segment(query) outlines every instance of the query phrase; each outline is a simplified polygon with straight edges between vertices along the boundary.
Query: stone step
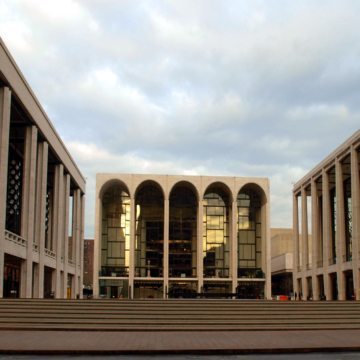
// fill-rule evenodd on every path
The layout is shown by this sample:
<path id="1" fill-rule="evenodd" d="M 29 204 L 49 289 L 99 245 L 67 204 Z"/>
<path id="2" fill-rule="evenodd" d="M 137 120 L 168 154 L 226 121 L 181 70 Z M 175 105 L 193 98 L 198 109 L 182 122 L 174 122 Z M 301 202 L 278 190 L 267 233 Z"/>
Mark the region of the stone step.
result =
<path id="1" fill-rule="evenodd" d="M 292 302 L 252 301 L 200 299 L 188 300 L 183 299 L 179 300 L 72 300 L 0 299 L 0 330 L 28 330 L 32 329 L 43 330 L 57 330 L 66 331 L 70 330 L 93 331 L 99 330 L 110 331 L 192 331 L 277 330 L 312 329 L 360 329 L 360 302 Z"/>

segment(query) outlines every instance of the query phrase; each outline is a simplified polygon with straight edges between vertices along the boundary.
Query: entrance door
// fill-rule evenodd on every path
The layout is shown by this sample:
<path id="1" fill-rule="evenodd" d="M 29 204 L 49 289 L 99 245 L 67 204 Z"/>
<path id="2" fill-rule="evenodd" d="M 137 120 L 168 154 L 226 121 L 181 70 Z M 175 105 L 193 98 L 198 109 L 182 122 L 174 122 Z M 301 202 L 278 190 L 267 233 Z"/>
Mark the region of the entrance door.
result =
<path id="1" fill-rule="evenodd" d="M 346 295 L 346 300 L 354 300 L 355 298 L 354 294 L 353 277 L 352 271 L 349 271 L 345 272 L 345 277 Z"/>
<path id="2" fill-rule="evenodd" d="M 7 254 L 5 254 L 4 261 L 4 268 L 3 291 L 3 297 L 8 298 L 20 298 L 20 291 L 21 269 L 21 259 L 15 257 Z"/>
<path id="3" fill-rule="evenodd" d="M 332 300 L 338 300 L 338 293 L 337 278 L 337 274 L 335 273 L 331 273 L 330 276 L 331 289 L 332 295 Z"/>
<path id="4" fill-rule="evenodd" d="M 7 298 L 19 298 L 20 294 L 20 266 L 18 266 L 11 264 L 5 264 L 4 269 L 4 297 Z"/>

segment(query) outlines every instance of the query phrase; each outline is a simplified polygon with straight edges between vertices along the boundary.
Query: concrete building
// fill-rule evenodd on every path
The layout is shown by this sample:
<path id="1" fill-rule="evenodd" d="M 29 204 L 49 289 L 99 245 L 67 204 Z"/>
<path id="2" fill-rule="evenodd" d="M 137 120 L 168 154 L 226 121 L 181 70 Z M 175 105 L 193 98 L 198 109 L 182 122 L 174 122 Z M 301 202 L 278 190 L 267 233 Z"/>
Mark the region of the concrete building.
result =
<path id="1" fill-rule="evenodd" d="M 271 228 L 271 261 L 272 283 L 272 296 L 281 295 L 291 296 L 293 292 L 293 230 L 290 228 Z"/>
<path id="2" fill-rule="evenodd" d="M 98 174 L 96 184 L 96 208 L 94 257 L 94 296 L 114 297 L 145 298 L 191 296 L 201 293 L 205 296 L 219 296 L 236 293 L 239 298 L 271 298 L 271 291 L 269 205 L 269 183 L 267 178 L 151 175 L 117 174 Z"/>
<path id="3" fill-rule="evenodd" d="M 40 298 L 53 296 L 57 298 L 75 297 L 82 293 L 82 251 L 85 180 L 64 145 L 6 47 L 0 38 L 0 216 L 0 297 L 11 297 Z"/>
<path id="4" fill-rule="evenodd" d="M 293 192 L 294 265 L 294 292 L 301 293 L 303 299 L 311 299 L 344 300 L 355 299 L 360 300 L 360 262 L 359 258 L 360 244 L 360 192 L 359 175 L 360 129 L 299 181 L 294 185 Z M 313 237 L 310 243 L 310 233 Z"/>

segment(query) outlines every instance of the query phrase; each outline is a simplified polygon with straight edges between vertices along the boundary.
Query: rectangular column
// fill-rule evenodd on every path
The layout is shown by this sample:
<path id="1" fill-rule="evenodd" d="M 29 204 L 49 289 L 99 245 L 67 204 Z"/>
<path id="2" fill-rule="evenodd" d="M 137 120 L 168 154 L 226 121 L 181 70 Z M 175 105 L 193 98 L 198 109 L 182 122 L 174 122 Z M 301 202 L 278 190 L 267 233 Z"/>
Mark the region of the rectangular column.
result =
<path id="1" fill-rule="evenodd" d="M 302 266 L 302 296 L 303 300 L 306 300 L 308 296 L 308 289 L 306 277 L 306 273 L 309 263 L 309 259 L 308 236 L 308 224 L 307 201 L 307 196 L 305 188 L 301 188 L 301 203 L 302 219 L 301 217 L 302 222 L 301 227 L 302 225 L 302 259 L 303 257 Z"/>
<path id="2" fill-rule="evenodd" d="M 83 274 L 84 254 L 84 238 L 85 218 L 85 196 L 83 193 L 81 196 L 81 215 L 80 220 L 81 218 L 80 229 L 80 260 L 78 264 L 79 278 L 79 286 L 78 293 L 81 300 L 83 297 Z"/>
<path id="3" fill-rule="evenodd" d="M 293 283 L 294 293 L 299 294 L 298 281 L 297 281 L 299 273 L 298 270 L 300 265 L 299 260 L 299 224 L 298 203 L 298 199 L 297 194 L 293 193 L 293 235 L 294 243 L 293 264 Z"/>
<path id="4" fill-rule="evenodd" d="M 337 274 L 338 296 L 339 300 L 346 300 L 344 275 L 342 271 L 342 264 L 344 260 L 345 230 L 345 219 L 344 196 L 343 177 L 342 170 L 342 166 L 338 158 L 335 160 L 336 182 L 336 251 Z"/>
<path id="5" fill-rule="evenodd" d="M 359 275 L 360 267 L 360 203 L 360 191 L 359 168 L 359 161 L 358 152 L 353 145 L 351 151 L 351 187 L 352 209 L 352 255 L 353 280 L 354 284 L 354 292 L 356 300 L 360 300 L 360 273 Z"/>
<path id="6" fill-rule="evenodd" d="M 38 246 L 39 256 L 38 279 L 38 287 L 34 296 L 42 299 L 44 295 L 44 268 L 45 246 L 45 233 L 46 211 L 47 183 L 48 159 L 48 142 L 42 142 L 38 144 L 37 178 L 36 191 L 36 200 L 35 223 L 35 241 Z"/>
<path id="7" fill-rule="evenodd" d="M 236 199 L 232 201 L 231 220 L 231 224 L 230 243 L 230 247 L 231 261 L 230 265 L 232 282 L 232 292 L 235 293 L 237 287 L 237 283 L 238 273 L 237 274 L 238 266 L 238 258 L 237 254 L 238 250 L 237 231 L 237 201 Z"/>
<path id="8" fill-rule="evenodd" d="M 75 213 L 74 222 L 75 232 L 73 232 L 73 241 L 75 248 L 74 258 L 75 266 L 75 292 L 74 297 L 81 296 L 78 292 L 79 286 L 79 270 L 78 266 L 80 259 L 80 249 L 81 225 L 81 215 L 82 217 L 81 208 L 81 192 L 79 188 L 74 191 L 74 215 Z"/>
<path id="9" fill-rule="evenodd" d="M 61 290 L 61 262 L 62 248 L 61 250 L 63 235 L 63 226 L 64 218 L 63 220 L 64 208 L 64 168 L 62 164 L 55 165 L 54 184 L 54 205 L 53 203 L 54 216 L 52 240 L 54 243 L 54 247 L 56 254 L 56 263 L 55 298 L 60 299 L 62 291 Z"/>
<path id="10" fill-rule="evenodd" d="M 319 231 L 318 224 L 319 220 L 318 215 L 319 214 L 318 209 L 318 198 L 316 182 L 313 178 L 311 181 L 311 206 L 312 210 L 311 212 L 312 220 L 311 225 L 312 231 L 311 229 L 312 237 L 312 283 L 313 295 L 312 293 L 313 300 L 319 300 L 319 288 L 316 273 L 318 266 L 318 251 Z"/>
<path id="11" fill-rule="evenodd" d="M 24 160 L 22 205 L 21 224 L 21 234 L 23 238 L 27 240 L 27 252 L 25 277 L 20 280 L 25 284 L 23 289 L 25 293 L 21 293 L 21 297 L 32 298 L 33 270 L 33 248 L 34 240 L 35 206 L 36 176 L 37 144 L 37 138 L 38 132 L 36 126 L 26 127 L 25 134 L 25 147 Z"/>
<path id="12" fill-rule="evenodd" d="M 163 268 L 164 290 L 164 297 L 165 299 L 167 297 L 167 293 L 169 289 L 169 199 L 165 198 L 164 198 L 164 242 L 163 247 L 164 245 L 163 262 Z"/>
<path id="13" fill-rule="evenodd" d="M 331 227 L 331 212 L 330 201 L 329 180 L 329 176 L 325 169 L 322 169 L 322 178 L 323 184 L 322 188 L 323 214 L 323 257 L 324 255 L 323 264 L 323 271 L 324 287 L 325 295 L 327 300 L 331 300 L 332 298 L 331 288 L 329 280 L 328 269 L 330 257 L 331 241 L 332 232 Z"/>
<path id="14" fill-rule="evenodd" d="M 8 87 L 0 88 L 0 280 L 0 298 L 3 298 L 3 288 L 4 268 L 4 255 L 5 237 L 7 190 L 8 161 L 9 143 L 10 119 L 11 96 L 11 92 Z"/>
<path id="15" fill-rule="evenodd" d="M 197 223 L 197 239 L 198 243 L 197 252 L 197 267 L 198 287 L 198 292 L 201 292 L 203 287 L 203 202 L 201 198 L 198 202 Z"/>
<path id="16" fill-rule="evenodd" d="M 68 271 L 68 258 L 69 236 L 69 209 L 70 187 L 70 174 L 66 174 L 64 177 L 64 184 L 65 188 L 64 195 L 64 224 L 63 229 L 62 248 L 63 270 L 64 274 L 63 283 L 63 298 L 67 298 Z"/>

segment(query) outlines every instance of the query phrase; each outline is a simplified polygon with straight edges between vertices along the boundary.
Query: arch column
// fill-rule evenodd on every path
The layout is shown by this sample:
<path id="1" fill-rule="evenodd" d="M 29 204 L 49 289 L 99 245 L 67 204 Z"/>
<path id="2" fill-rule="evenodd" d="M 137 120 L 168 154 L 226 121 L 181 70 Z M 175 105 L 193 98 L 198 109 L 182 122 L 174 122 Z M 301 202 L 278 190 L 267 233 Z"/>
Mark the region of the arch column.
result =
<path id="1" fill-rule="evenodd" d="M 129 298 L 132 299 L 134 298 L 134 287 L 135 267 L 135 245 L 136 237 L 135 239 L 136 229 L 136 212 L 135 199 L 134 197 L 130 197 L 130 262 L 129 267 L 130 265 L 129 272 Z"/>
<path id="2" fill-rule="evenodd" d="M 8 169 L 9 136 L 10 126 L 11 91 L 8 87 L 0 88 L 0 207 L 0 266 L 0 298 L 3 298 L 3 283 L 2 279 L 4 278 L 4 256 L 5 236 L 6 214 L 7 181 Z"/>
<path id="3" fill-rule="evenodd" d="M 238 252 L 237 229 L 237 199 L 236 199 L 232 201 L 231 222 L 231 235 L 230 240 L 231 238 L 230 247 L 231 261 L 230 265 L 232 282 L 232 293 L 236 292 L 237 285 L 237 281 L 238 273 L 237 275 L 238 265 Z"/>
<path id="4" fill-rule="evenodd" d="M 163 290 L 164 292 L 164 299 L 165 297 L 166 299 L 169 286 L 169 198 L 164 197 L 164 240 L 163 247 L 164 245 L 163 262 L 163 276 L 164 286 Z"/>
<path id="5" fill-rule="evenodd" d="M 197 236 L 198 240 L 197 253 L 197 267 L 198 287 L 198 292 L 201 292 L 203 287 L 203 200 L 199 198 L 198 204 L 197 225 Z"/>

